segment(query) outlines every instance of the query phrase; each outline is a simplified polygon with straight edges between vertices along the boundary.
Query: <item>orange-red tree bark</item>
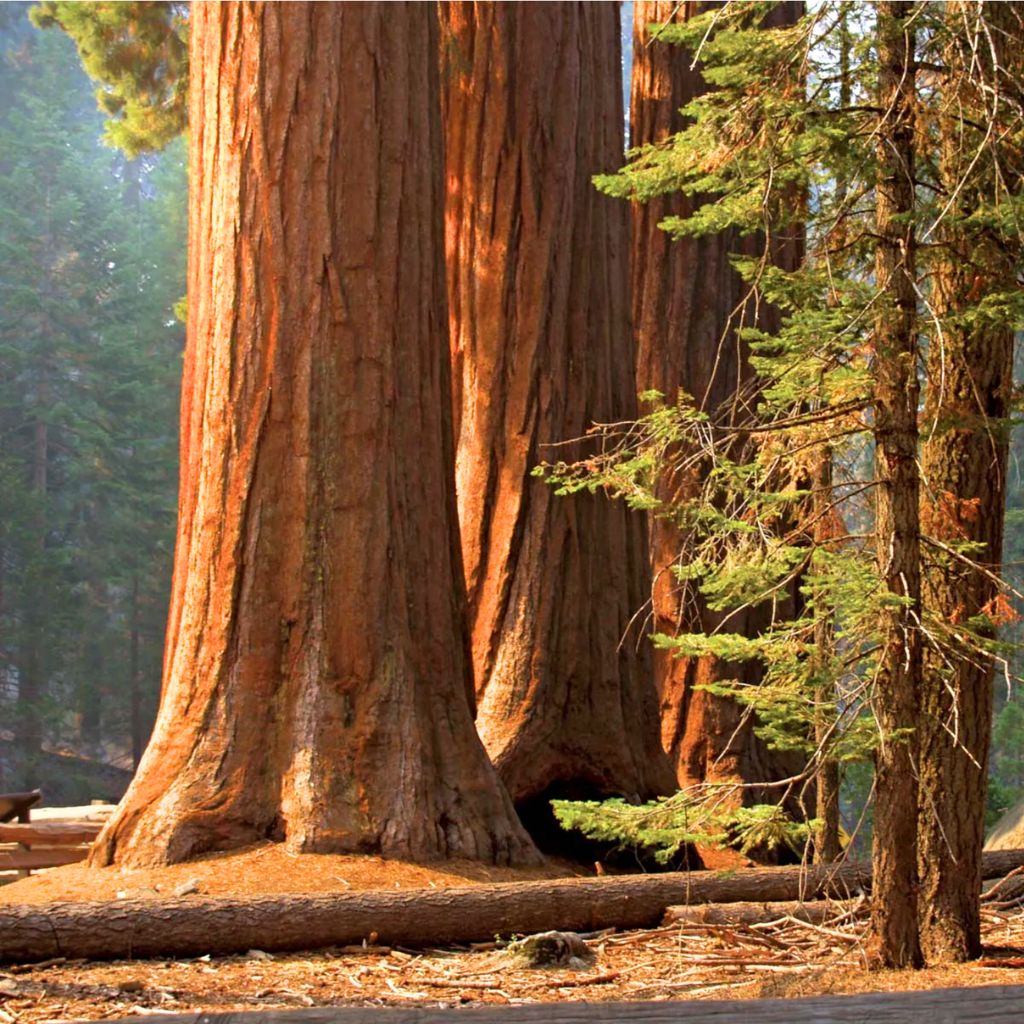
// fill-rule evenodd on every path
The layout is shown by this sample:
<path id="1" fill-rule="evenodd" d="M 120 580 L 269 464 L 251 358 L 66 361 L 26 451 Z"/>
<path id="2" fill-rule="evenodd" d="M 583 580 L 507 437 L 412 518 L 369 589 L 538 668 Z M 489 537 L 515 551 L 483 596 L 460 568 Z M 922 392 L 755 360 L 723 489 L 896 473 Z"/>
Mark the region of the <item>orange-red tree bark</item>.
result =
<path id="1" fill-rule="evenodd" d="M 180 512 L 161 710 L 135 782 L 92 852 L 93 864 L 168 862 L 269 837 L 284 840 L 296 850 L 362 850 L 418 859 L 454 856 L 514 861 L 537 857 L 473 730 L 465 646 L 464 597 L 454 497 L 450 381 L 443 254 L 443 178 L 435 7 L 427 4 L 199 3 L 192 6 L 191 79 L 189 318 L 183 394 Z"/>
<path id="2" fill-rule="evenodd" d="M 887 113 L 877 136 L 878 163 L 875 202 L 875 275 L 880 297 L 875 311 L 873 378 L 876 492 L 875 531 L 878 570 L 888 592 L 901 600 L 882 609 L 879 625 L 883 650 L 879 655 L 873 707 L 881 738 L 875 752 L 875 809 L 873 839 L 874 886 L 872 912 L 874 956 L 886 967 L 920 966 L 917 857 L 918 737 L 922 673 L 920 621 L 921 600 L 918 437 L 918 347 L 915 276 L 917 239 L 913 216 L 915 205 L 915 5 L 912 0 L 882 0 L 878 6 L 878 106 Z"/>
<path id="3" fill-rule="evenodd" d="M 646 599 L 646 558 L 642 522 L 636 515 L 600 496 L 559 497 L 529 473 L 538 462 L 567 454 L 551 445 L 581 436 L 592 423 L 635 414 L 635 383 L 629 324 L 626 206 L 596 193 L 590 177 L 619 168 L 624 151 L 617 5 L 598 3 L 452 3 L 442 5 L 445 121 L 448 177 L 447 238 L 457 452 L 457 491 L 468 592 L 480 735 L 517 803 L 551 790 L 648 796 L 671 787 L 671 774 L 659 748 L 656 705 L 646 641 L 628 625 Z"/>
<path id="4" fill-rule="evenodd" d="M 752 397 L 754 383 L 746 345 L 735 336 L 749 288 L 729 264 L 729 254 L 738 251 L 741 243 L 733 232 L 674 241 L 658 226 L 666 217 L 689 215 L 694 201 L 677 193 L 633 206 L 632 237 L 632 312 L 637 341 L 637 382 L 640 391 L 657 390 L 673 403 L 680 391 L 689 394 L 708 412 L 728 419 L 730 405 L 740 396 Z M 774 754 L 753 734 L 753 721 L 736 702 L 701 691 L 700 686 L 731 677 L 756 684 L 760 670 L 752 663 L 737 665 L 712 657 L 679 659 L 666 651 L 655 652 L 655 674 L 661 705 L 662 741 L 682 786 L 705 782 L 759 782 L 787 776 L 797 766 L 793 757 Z M 638 0 L 634 5 L 634 57 L 631 88 L 631 146 L 662 142 L 684 126 L 680 109 L 707 87 L 688 52 L 653 38 L 650 25 L 689 18 L 707 5 L 669 0 Z M 712 631 L 719 622 L 691 587 L 682 587 L 670 573 L 686 543 L 675 524 L 658 518 L 650 526 L 654 626 L 659 633 Z M 661 484 L 665 497 L 695 497 L 704 484 L 700 472 L 667 475 Z M 729 616 L 730 630 L 753 635 L 764 623 L 764 614 L 753 609 Z M 785 3 L 772 12 L 770 23 L 789 24 L 802 13 L 802 3 Z M 797 263 L 800 247 L 791 240 L 779 254 Z M 772 315 L 762 309 L 760 324 Z"/>
<path id="5" fill-rule="evenodd" d="M 1016 255 L 997 238 L 968 225 L 972 214 L 991 200 L 994 180 L 1005 196 L 1021 192 L 1024 151 L 1018 142 L 1000 141 L 994 162 L 980 140 L 1003 111 L 1022 100 L 1021 57 L 1017 43 L 1024 28 L 1024 10 L 1017 4 L 974 5 L 958 0 L 942 6 L 947 25 L 946 61 L 953 71 L 944 82 L 944 108 L 939 123 L 939 167 L 951 214 L 937 228 L 946 257 L 937 263 L 933 308 L 944 329 L 929 347 L 921 458 L 923 532 L 946 546 L 970 542 L 978 569 L 941 551 L 927 550 L 921 593 L 927 613 L 952 628 L 948 635 L 932 635 L 923 647 L 924 679 L 920 735 L 918 866 L 921 879 L 919 914 L 923 952 L 929 962 L 961 961 L 981 954 L 979 884 L 984 836 L 994 671 L 993 658 L 978 650 L 966 650 L 957 626 L 984 614 L 997 623 L 1009 610 L 995 580 L 1001 566 L 1008 463 L 1008 423 L 1013 377 L 1013 330 L 977 317 L 978 288 L 1009 293 L 1016 289 Z M 975 37 L 968 27 L 988 41 L 983 56 L 971 52 Z"/>

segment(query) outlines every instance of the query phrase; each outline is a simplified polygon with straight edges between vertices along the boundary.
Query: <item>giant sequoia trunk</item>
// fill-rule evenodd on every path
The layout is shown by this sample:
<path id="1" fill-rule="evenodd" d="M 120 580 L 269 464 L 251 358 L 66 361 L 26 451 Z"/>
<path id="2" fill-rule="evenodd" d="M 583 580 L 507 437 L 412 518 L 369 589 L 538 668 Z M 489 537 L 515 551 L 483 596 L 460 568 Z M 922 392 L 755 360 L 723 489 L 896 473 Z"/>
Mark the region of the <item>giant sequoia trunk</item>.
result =
<path id="1" fill-rule="evenodd" d="M 875 757 L 875 809 L 873 843 L 874 892 L 872 913 L 875 953 L 882 964 L 898 968 L 921 963 L 917 911 L 917 736 L 921 680 L 919 498 L 917 336 L 915 258 L 914 112 L 916 107 L 914 0 L 883 0 L 878 6 L 879 107 L 885 114 L 877 132 L 876 247 L 875 274 L 879 291 L 874 328 L 874 434 L 877 489 L 875 527 L 879 576 L 889 593 L 898 599 L 880 610 L 880 643 L 873 706 L 880 735 Z"/>
<path id="2" fill-rule="evenodd" d="M 734 232 L 675 241 L 657 226 L 667 217 L 689 215 L 694 201 L 677 194 L 633 205 L 632 304 L 637 343 L 637 382 L 640 390 L 659 390 L 671 404 L 681 390 L 690 395 L 709 413 L 728 421 L 734 398 L 745 393 L 748 400 L 754 383 L 746 345 L 735 336 L 749 288 L 729 265 L 729 255 L 741 247 Z M 789 776 L 799 765 L 792 755 L 773 754 L 753 733 L 753 721 L 736 702 L 701 691 L 701 685 L 734 678 L 754 684 L 761 672 L 753 662 L 739 665 L 712 658 L 677 658 L 667 651 L 655 652 L 655 672 L 661 705 L 662 744 L 672 758 L 681 787 L 711 781 L 756 782 Z M 631 145 L 659 143 L 684 126 L 679 110 L 706 87 L 688 52 L 653 39 L 650 24 L 692 17 L 702 5 L 661 0 L 639 0 L 634 5 L 634 56 L 631 103 Z M 682 587 L 670 573 L 686 543 L 675 524 L 658 518 L 650 526 L 654 626 L 659 633 L 711 632 L 719 622 L 691 587 Z M 663 497 L 684 500 L 698 496 L 704 483 L 698 471 L 686 475 L 667 473 L 661 484 Z M 730 617 L 730 630 L 753 635 L 767 623 L 766 613 L 753 609 Z M 802 4 L 785 3 L 774 11 L 768 24 L 789 24 L 802 14 Z M 801 251 L 793 241 L 776 253 L 776 258 L 795 266 Z M 759 322 L 767 328 L 770 311 Z"/>
<path id="3" fill-rule="evenodd" d="M 929 388 L 924 417 L 922 528 L 929 537 L 952 546 L 968 541 L 978 546 L 970 556 L 983 567 L 977 570 L 941 551 L 929 550 L 923 582 L 923 600 L 930 617 L 953 626 L 952 634 L 924 648 L 925 681 L 919 730 L 921 750 L 919 835 L 918 846 L 922 885 L 919 911 L 924 953 L 929 961 L 964 960 L 981 953 L 978 889 L 984 833 L 994 665 L 985 653 L 965 649 L 955 626 L 983 613 L 998 620 L 998 589 L 991 574 L 1000 572 L 1008 450 L 1007 417 L 1012 384 L 1013 330 L 963 321 L 975 302 L 976 274 L 986 274 L 986 288 L 1011 292 L 1015 286 L 1014 264 L 997 242 L 968 236 L 961 221 L 988 197 L 978 194 L 981 184 L 972 172 L 980 137 L 965 142 L 962 106 L 981 111 L 1013 83 L 992 66 L 988 47 L 973 74 L 998 87 L 986 97 L 978 80 L 956 87 L 951 77 L 940 127 L 940 164 L 945 193 L 957 200 L 940 232 L 948 257 L 939 263 L 935 276 L 934 309 L 943 322 L 942 344 L 932 344 L 927 355 Z M 1008 41 L 1020 38 L 1020 5 L 990 4 L 985 6 L 986 37 L 1007 67 L 1021 60 Z M 947 52 L 951 66 L 967 67 L 964 25 L 974 23 L 977 8 L 956 1 L 945 6 L 951 39 Z M 1020 189 L 1020 150 L 1008 144 L 1001 146 L 1000 180 L 1012 191 Z"/>
<path id="4" fill-rule="evenodd" d="M 626 206 L 596 193 L 590 177 L 621 165 L 623 132 L 617 7 L 611 4 L 443 4 L 444 102 L 448 171 L 447 233 L 457 451 L 457 491 L 468 592 L 480 735 L 516 802 L 546 793 L 651 795 L 671 788 L 671 774 L 659 748 L 656 703 L 646 642 L 628 627 L 646 597 L 646 559 L 642 522 L 634 513 L 599 496 L 560 497 L 529 473 L 542 460 L 580 454 L 582 447 L 552 448 L 553 444 L 580 437 L 592 423 L 635 414 L 635 392 L 627 297 Z"/>
<path id="5" fill-rule="evenodd" d="M 435 8 L 428 4 L 204 3 L 192 6 L 189 317 L 183 393 L 180 511 L 161 710 L 136 779 L 93 851 L 92 863 L 155 864 L 275 836 L 297 850 L 364 850 L 420 860 L 452 855 L 512 862 L 537 857 L 473 730 L 464 647 L 464 596 L 455 515 L 442 228 L 442 177 Z"/>

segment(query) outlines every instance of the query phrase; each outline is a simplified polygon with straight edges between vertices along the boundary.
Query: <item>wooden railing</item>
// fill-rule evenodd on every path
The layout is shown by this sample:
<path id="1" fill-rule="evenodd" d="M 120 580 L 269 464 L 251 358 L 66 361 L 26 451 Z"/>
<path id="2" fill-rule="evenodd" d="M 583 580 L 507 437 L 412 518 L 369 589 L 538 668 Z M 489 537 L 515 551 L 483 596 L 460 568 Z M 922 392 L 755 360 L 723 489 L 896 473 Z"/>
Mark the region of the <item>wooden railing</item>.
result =
<path id="1" fill-rule="evenodd" d="M 32 870 L 62 866 L 85 859 L 90 845 L 115 807 L 100 800 L 82 807 L 39 807 L 43 795 L 38 789 L 29 792 L 0 794 L 0 877 L 0 883 L 28 875 Z"/>
<path id="2" fill-rule="evenodd" d="M 89 846 L 102 826 L 102 822 L 78 821 L 41 821 L 25 823 L 0 823 L 0 872 L 11 871 L 28 872 L 35 869 L 59 866 L 83 860 L 87 855 Z"/>

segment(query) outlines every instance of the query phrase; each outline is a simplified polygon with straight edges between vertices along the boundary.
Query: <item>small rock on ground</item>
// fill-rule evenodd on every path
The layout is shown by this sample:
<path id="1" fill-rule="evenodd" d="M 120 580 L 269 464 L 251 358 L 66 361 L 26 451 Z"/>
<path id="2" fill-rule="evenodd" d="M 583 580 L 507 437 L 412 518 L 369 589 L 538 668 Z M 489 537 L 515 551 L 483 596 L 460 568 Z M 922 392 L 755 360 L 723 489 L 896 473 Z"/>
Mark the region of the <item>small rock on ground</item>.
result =
<path id="1" fill-rule="evenodd" d="M 550 931 L 533 935 L 514 943 L 509 950 L 522 957 L 530 967 L 560 966 L 573 967 L 587 967 L 594 960 L 594 954 L 579 935 L 573 932 Z"/>

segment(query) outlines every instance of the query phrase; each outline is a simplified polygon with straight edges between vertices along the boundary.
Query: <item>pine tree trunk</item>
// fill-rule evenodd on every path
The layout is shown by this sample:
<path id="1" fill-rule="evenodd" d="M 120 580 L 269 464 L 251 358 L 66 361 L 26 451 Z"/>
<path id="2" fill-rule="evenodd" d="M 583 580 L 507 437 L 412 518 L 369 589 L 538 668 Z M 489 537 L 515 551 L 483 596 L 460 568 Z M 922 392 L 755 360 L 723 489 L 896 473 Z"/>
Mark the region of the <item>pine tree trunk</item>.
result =
<path id="1" fill-rule="evenodd" d="M 885 607 L 880 614 L 881 651 L 874 686 L 874 709 L 881 738 L 875 754 L 875 809 L 873 843 L 874 889 L 872 915 L 874 954 L 885 967 L 918 966 L 921 960 L 917 919 L 917 736 L 921 679 L 919 514 L 917 334 L 915 276 L 914 182 L 915 38 L 909 20 L 916 5 L 908 0 L 884 0 L 878 5 L 879 107 L 886 113 L 878 131 L 878 181 L 876 189 L 876 283 L 879 291 L 874 340 L 874 436 L 876 448 L 876 537 L 879 574 L 888 591 L 904 603 Z"/>
<path id="2" fill-rule="evenodd" d="M 140 764 L 145 745 L 142 716 L 142 692 L 140 665 L 140 626 L 139 583 L 137 574 L 132 580 L 130 609 L 129 662 L 129 716 L 132 763 L 133 770 L 137 770 Z"/>
<path id="3" fill-rule="evenodd" d="M 78 738 L 82 748 L 79 752 L 94 757 L 99 753 L 102 741 L 102 686 L 105 675 L 105 669 L 102 595 L 95 592 L 100 588 L 91 585 L 87 587 L 89 614 L 85 620 L 90 634 L 84 638 L 84 649 L 81 664 L 84 678 L 77 680 L 78 724 Z"/>
<path id="4" fill-rule="evenodd" d="M 442 224 L 443 185 L 435 6 L 429 4 L 205 3 L 193 6 L 191 28 L 189 317 L 183 388 L 179 524 L 160 713 L 134 783 L 92 852 L 91 863 L 154 864 L 277 837 L 297 851 L 370 851 L 416 860 L 458 856 L 504 862 L 537 859 L 473 729 L 465 648 L 464 598 L 455 514 Z"/>
<path id="5" fill-rule="evenodd" d="M 637 344 L 637 390 L 658 390 L 672 404 L 681 390 L 694 398 L 706 411 L 727 416 L 730 402 L 754 383 L 746 345 L 735 338 L 735 315 L 749 289 L 728 262 L 730 254 L 762 243 L 740 241 L 733 232 L 675 241 L 657 225 L 668 216 L 685 216 L 693 210 L 693 199 L 674 194 L 634 205 L 632 227 L 632 305 Z M 700 686 L 732 677 L 756 685 L 761 671 L 755 663 L 733 664 L 714 658 L 678 658 L 664 650 L 655 652 L 655 675 L 660 696 L 662 743 L 673 762 L 680 786 L 713 781 L 755 782 L 787 777 L 802 766 L 794 756 L 770 752 L 753 733 L 753 721 L 736 702 L 701 691 Z M 679 109 L 704 90 L 705 84 L 689 53 L 652 38 L 649 24 L 688 19 L 706 5 L 668 0 L 638 0 L 634 5 L 634 56 L 631 103 L 631 146 L 660 142 L 684 126 Z M 719 623 L 693 588 L 682 588 L 670 572 L 685 547 L 685 536 L 667 519 L 654 519 L 650 526 L 654 627 L 658 633 L 709 632 Z M 703 487 L 702 473 L 666 475 L 661 484 L 663 497 L 683 500 L 697 496 Z M 764 612 L 756 610 L 730 617 L 730 630 L 753 635 L 768 622 Z M 789 24 L 802 14 L 802 3 L 785 3 L 773 12 L 768 24 Z M 797 245 L 780 255 L 795 265 L 800 256 Z"/>
<path id="6" fill-rule="evenodd" d="M 46 544 L 49 491 L 50 434 L 47 420 L 50 392 L 47 370 L 44 365 L 40 370 L 34 422 L 32 430 L 32 499 L 34 503 L 31 542 L 25 567 L 24 614 L 22 629 L 21 655 L 18 666 L 17 743 L 19 751 L 19 774 L 23 785 L 30 787 L 37 772 L 43 736 L 41 703 L 45 686 L 45 666 L 44 643 L 48 567 L 46 557 Z"/>
<path id="7" fill-rule="evenodd" d="M 960 102 L 984 110 L 983 98 L 968 84 L 964 94 L 945 96 L 945 115 L 940 122 L 940 167 L 946 194 L 958 200 L 940 231 L 949 257 L 936 265 L 933 310 L 943 324 L 942 343 L 929 346 L 927 370 L 929 387 L 924 416 L 922 527 L 926 535 L 948 545 L 967 541 L 979 545 L 969 557 L 996 574 L 1001 564 L 1008 450 L 1007 417 L 1012 386 L 1013 334 L 1011 329 L 964 325 L 957 317 L 973 305 L 976 273 L 987 275 L 986 287 L 1015 288 L 1014 265 L 994 242 L 983 252 L 970 244 L 958 222 L 984 201 L 970 175 L 976 148 L 964 144 Z M 918 859 L 921 878 L 920 913 L 923 951 L 928 962 L 963 961 L 981 953 L 978 889 L 984 833 L 992 710 L 993 661 L 956 640 L 956 624 L 983 613 L 997 619 L 997 587 L 989 576 L 939 552 L 929 551 L 922 594 L 929 617 L 953 627 L 954 636 L 925 645 L 922 714 Z M 1010 5 L 989 4 L 984 14 L 1002 61 L 1021 15 Z M 948 56 L 955 62 L 966 44 L 961 38 L 965 3 L 946 5 L 952 36 Z"/>
<path id="8" fill-rule="evenodd" d="M 817 684 L 815 696 L 814 730 L 818 762 L 815 780 L 815 816 L 821 824 L 814 838 L 814 860 L 818 863 L 829 863 L 838 859 L 842 852 L 840 840 L 840 801 L 841 787 L 840 764 L 832 754 L 839 697 L 835 681 Z M 837 534 L 836 524 L 834 473 L 834 452 L 831 442 L 824 442 L 814 457 L 811 473 L 813 533 L 816 560 L 824 556 Z M 814 630 L 815 657 L 821 667 L 836 653 L 835 614 L 825 586 L 821 586 L 812 594 L 815 609 Z M 851 11 L 842 7 L 838 17 L 839 104 L 842 109 L 850 106 L 853 86 L 850 66 L 852 43 L 849 22 Z M 841 219 L 833 229 L 833 247 L 846 245 L 847 223 Z M 841 208 L 847 199 L 847 183 L 839 180 L 836 184 L 837 206 Z M 820 381 L 818 406 L 823 408 L 826 403 L 823 377 Z M 812 566 L 812 573 L 816 574 L 817 566 Z"/>
<path id="9" fill-rule="evenodd" d="M 961 647 L 948 653 L 941 645 L 925 649 L 925 682 L 919 732 L 921 738 L 919 860 L 922 883 L 920 909 L 925 953 L 929 962 L 962 961 L 981 954 L 977 881 L 985 828 L 988 754 L 991 734 L 993 663 L 989 656 Z M 983 546 L 970 557 L 997 573 L 1001 557 L 1008 446 L 1005 428 L 992 422 L 1006 415 L 1012 377 L 1013 333 L 1009 330 L 972 331 L 946 328 L 943 353 L 930 351 L 928 375 L 935 382 L 943 372 L 942 400 L 926 404 L 924 424 L 941 423 L 924 445 L 922 468 L 927 487 L 922 513 L 927 534 L 943 542 L 969 540 Z M 955 624 L 983 612 L 992 613 L 998 589 L 988 577 L 956 560 L 931 553 L 923 588 L 927 610 L 942 622 Z M 963 274 L 966 264 L 949 264 L 936 277 L 936 314 L 941 317 L 962 302 L 973 274 Z"/>
<path id="10" fill-rule="evenodd" d="M 657 709 L 646 639 L 629 622 L 645 601 L 647 571 L 642 519 L 600 495 L 559 496 L 529 473 L 539 462 L 578 455 L 582 446 L 551 447 L 582 436 L 593 422 L 634 416 L 636 409 L 627 295 L 626 206 L 595 192 L 591 175 L 616 169 L 623 159 L 618 10 L 613 4 L 451 3 L 442 5 L 445 119 L 448 174 L 447 239 L 457 452 L 457 486 L 481 737 L 517 803 L 552 791 L 575 795 L 620 794 L 645 797 L 671 789 L 671 773 L 658 745 Z"/>
<path id="11" fill-rule="evenodd" d="M 815 780 L 815 817 L 820 823 L 814 837 L 814 862 L 829 863 L 840 857 L 840 785 L 839 764 L 831 752 L 834 748 L 837 692 L 834 682 L 816 685 L 814 715 L 814 738 L 819 758 Z M 833 506 L 834 498 L 833 454 L 830 446 L 826 445 L 816 454 L 812 474 L 813 539 L 816 550 L 823 553 L 835 536 Z M 814 594 L 815 608 L 814 633 L 815 658 L 818 666 L 824 666 L 835 651 L 834 614 L 822 587 Z"/>

